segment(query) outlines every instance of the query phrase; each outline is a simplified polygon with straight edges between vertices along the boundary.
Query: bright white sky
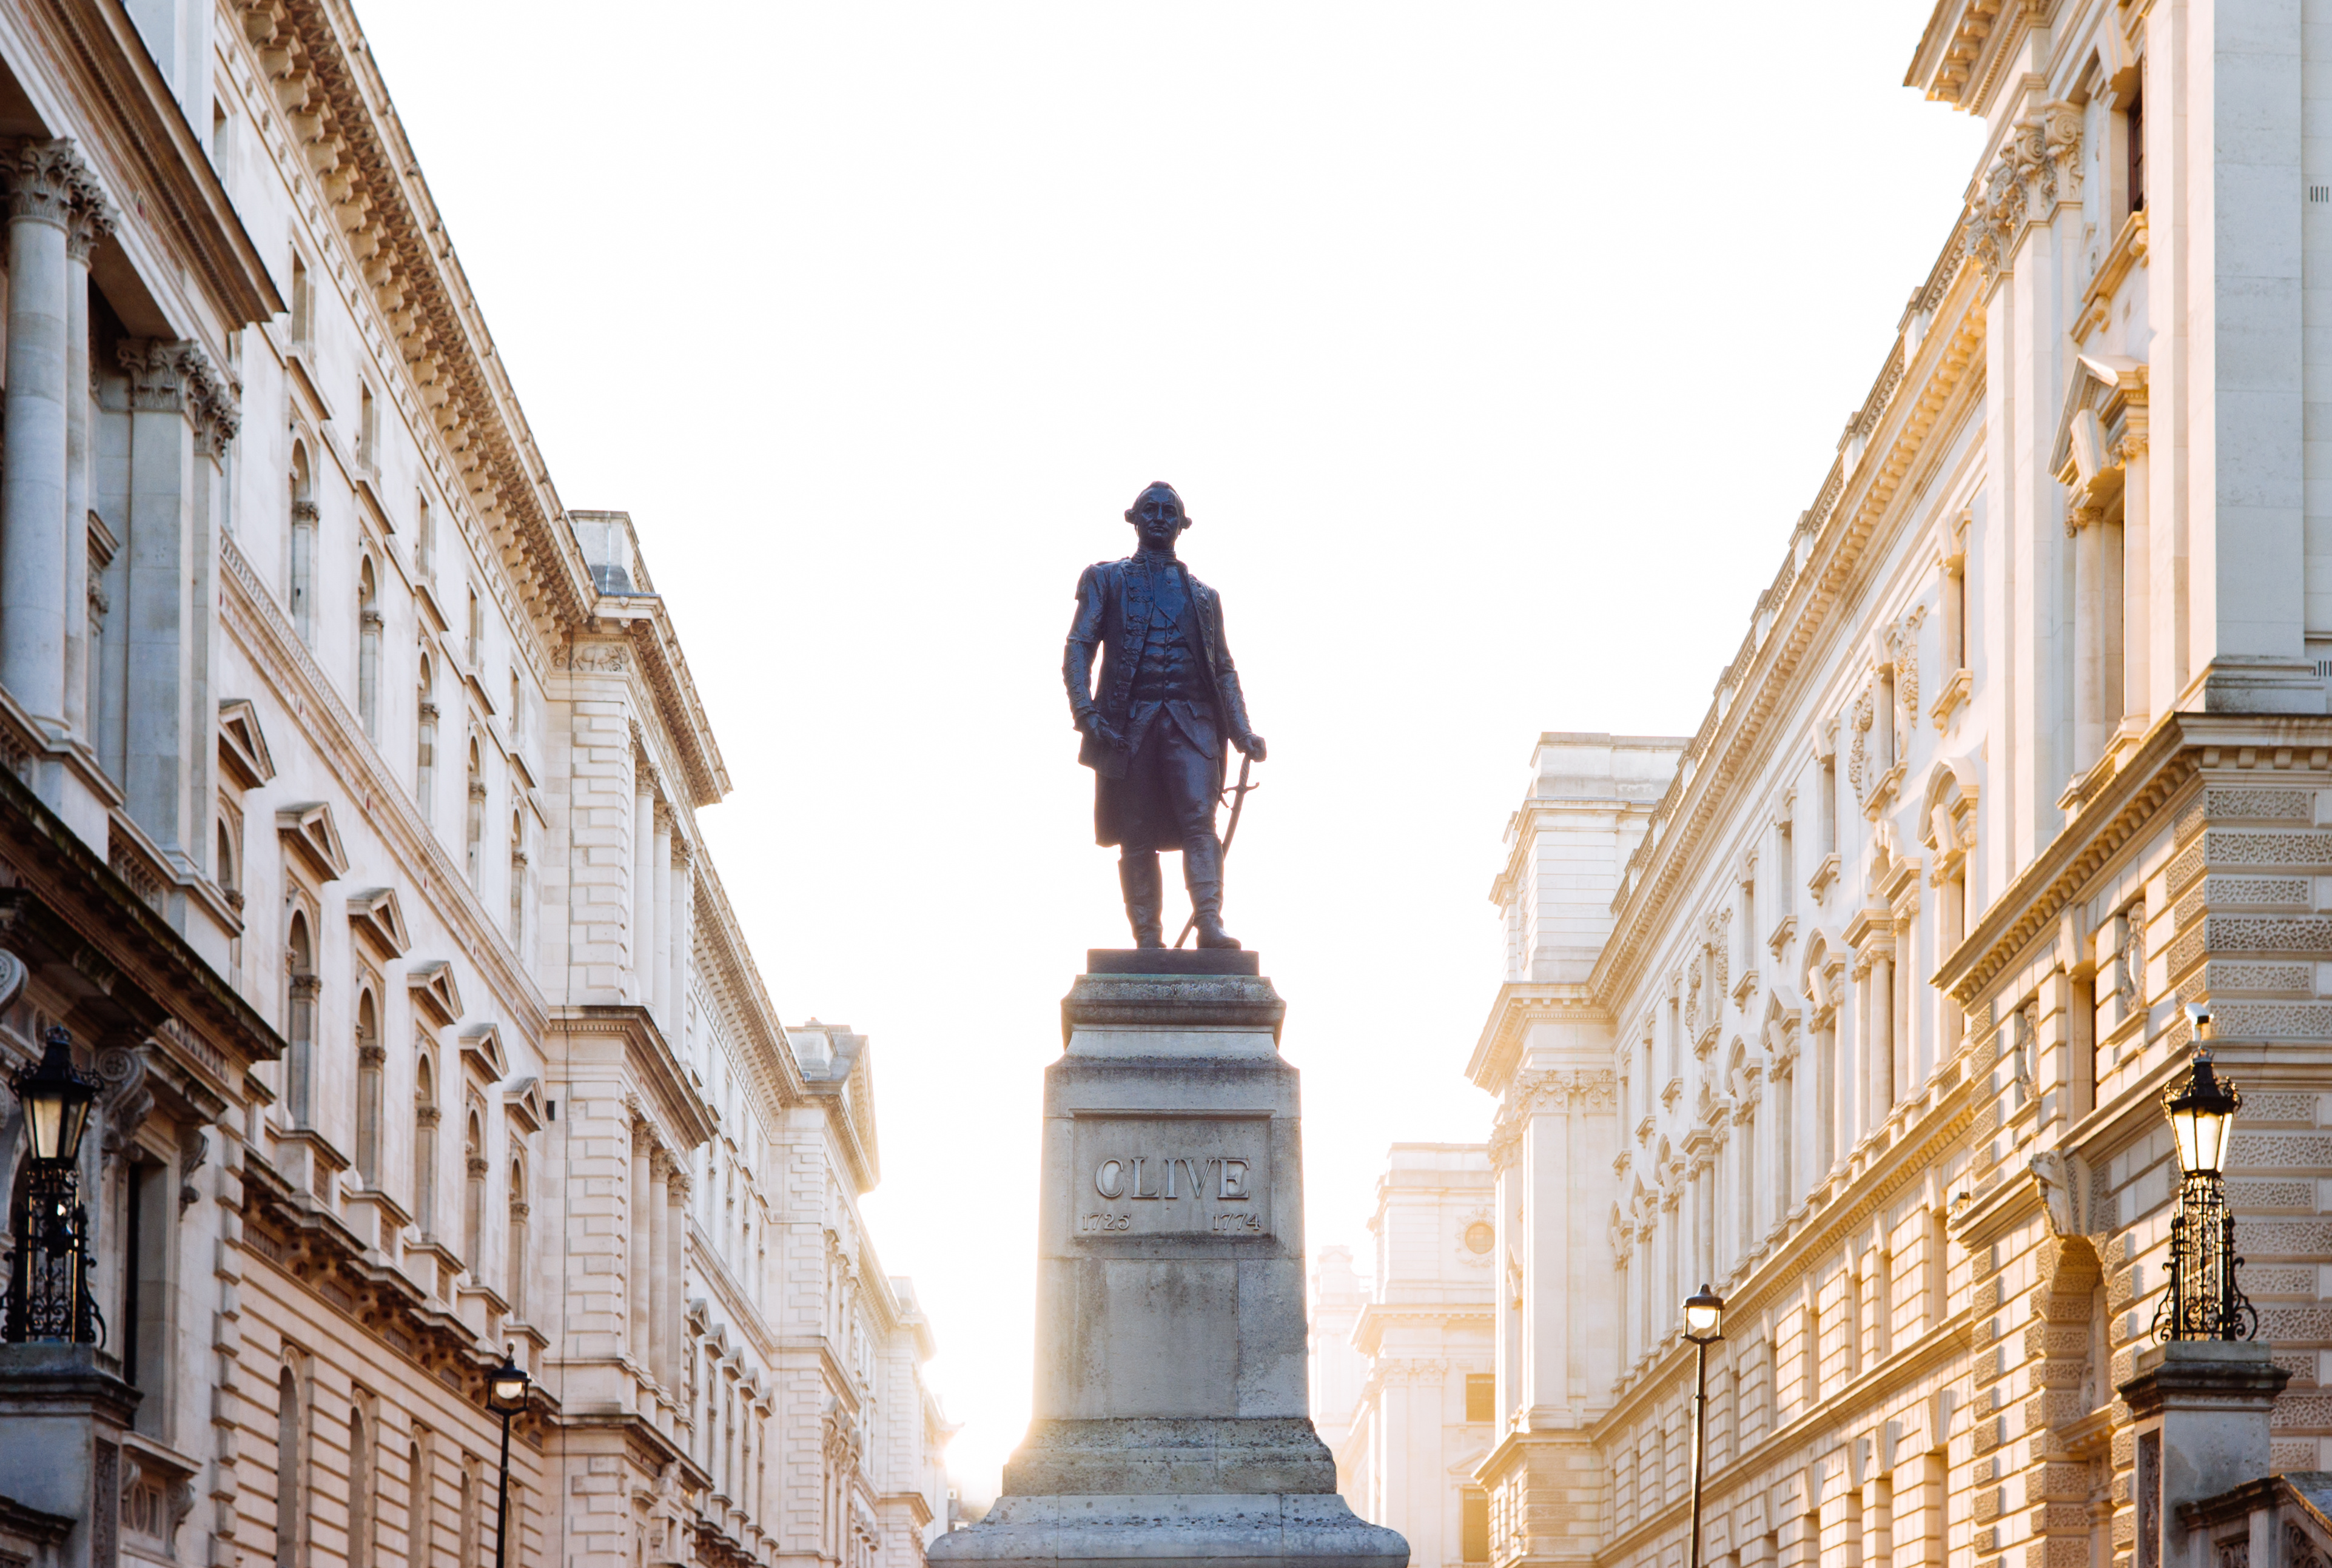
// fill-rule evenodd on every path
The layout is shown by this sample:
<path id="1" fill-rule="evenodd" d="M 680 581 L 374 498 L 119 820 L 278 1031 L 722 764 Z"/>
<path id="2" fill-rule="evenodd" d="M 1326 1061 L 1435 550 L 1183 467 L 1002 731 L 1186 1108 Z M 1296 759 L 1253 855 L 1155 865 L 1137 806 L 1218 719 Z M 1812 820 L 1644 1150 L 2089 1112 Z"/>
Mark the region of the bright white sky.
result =
<path id="1" fill-rule="evenodd" d="M 1485 1138 L 1491 1104 L 1461 1076 L 1501 975 L 1490 887 L 1535 735 L 1547 728 L 1689 733 L 1959 210 L 1982 127 L 1899 86 L 1929 0 L 1659 4 L 741 4 L 366 0 L 362 19 L 566 504 L 632 511 L 737 785 L 703 822 L 771 992 L 788 1020 L 845 1021 L 873 1037 L 884 1182 L 865 1204 L 887 1270 L 913 1277 L 941 1348 L 929 1373 L 961 1430 L 950 1457 L 970 1494 L 986 1496 L 1028 1415 L 1037 1127 L 1043 1068 L 1059 1052 L 1057 1004 L 1089 946 L 1123 946 L 1112 852 L 1096 848 L 1057 669 L 1078 569 L 1132 547 L 1121 514 L 1148 480 L 1171 480 L 1197 518 L 1183 554 L 1221 592 L 1255 720 L 1273 748 L 1230 865 L 1227 916 L 1291 1003 L 1284 1051 L 1305 1072 L 1309 1240 L 1368 1250 L 1374 1179 L 1391 1141 Z"/>

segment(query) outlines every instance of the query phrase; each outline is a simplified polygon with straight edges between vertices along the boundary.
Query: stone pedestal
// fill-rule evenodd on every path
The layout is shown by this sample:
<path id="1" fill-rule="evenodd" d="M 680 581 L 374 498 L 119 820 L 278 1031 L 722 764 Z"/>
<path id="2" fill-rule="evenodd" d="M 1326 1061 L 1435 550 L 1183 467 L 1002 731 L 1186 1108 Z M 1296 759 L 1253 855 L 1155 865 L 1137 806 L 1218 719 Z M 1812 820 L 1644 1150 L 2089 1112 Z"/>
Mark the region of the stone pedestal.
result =
<path id="1" fill-rule="evenodd" d="M 2138 1354 L 2135 1376 L 2118 1388 L 2131 1412 L 2136 1444 L 2133 1490 L 2136 1508 L 2135 1568 L 2164 1568 L 2186 1561 L 2187 1528 L 2180 1509 L 2270 1475 L 2271 1407 L 2290 1374 L 2271 1361 L 2269 1345 L 2257 1342 L 2172 1341 Z"/>
<path id="2" fill-rule="evenodd" d="M 1406 1568 L 1409 1548 L 1398 1534 L 1357 1519 L 1335 1491 L 1334 1461 L 1308 1417 L 1298 1075 L 1277 1054 L 1284 1005 L 1250 952 L 1095 951 L 1063 1003 L 1064 1056 L 1047 1070 L 1043 1140 L 1034 1412 L 1028 1435 L 1004 1470 L 1003 1494 L 982 1524 L 937 1538 L 928 1552 L 934 1565 L 1158 1565 L 1187 1561 L 1221 1568 Z"/>
<path id="3" fill-rule="evenodd" d="M 58 1568 L 113 1568 L 119 1557 L 122 1436 L 129 1427 L 141 1394 L 103 1366 L 93 1345 L 33 1343 L 0 1346 L 0 1494 L 23 1508 L 73 1522 L 55 1551 Z"/>

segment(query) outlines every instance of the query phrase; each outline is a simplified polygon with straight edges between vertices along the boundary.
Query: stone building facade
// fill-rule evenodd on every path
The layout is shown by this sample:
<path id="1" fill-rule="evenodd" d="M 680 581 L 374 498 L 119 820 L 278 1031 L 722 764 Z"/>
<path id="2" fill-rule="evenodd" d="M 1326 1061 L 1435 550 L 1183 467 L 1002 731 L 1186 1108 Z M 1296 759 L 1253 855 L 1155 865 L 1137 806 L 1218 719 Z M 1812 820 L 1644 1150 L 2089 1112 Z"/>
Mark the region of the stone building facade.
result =
<path id="1" fill-rule="evenodd" d="M 1399 1144 L 1391 1146 L 1370 1226 L 1375 1243 L 1372 1278 L 1363 1286 L 1344 1248 L 1324 1249 L 1314 1267 L 1313 1302 L 1314 1420 L 1337 1459 L 1340 1491 L 1361 1517 L 1398 1530 L 1410 1544 L 1411 1568 L 1451 1568 L 1488 1562 L 1487 1497 L 1474 1476 L 1489 1449 L 1495 1409 L 1493 1187 L 1486 1152 L 1480 1145 Z"/>
<path id="2" fill-rule="evenodd" d="M 1911 61 L 1909 83 L 1991 128 L 1961 223 L 1917 287 L 1693 736 L 1544 735 L 1493 894 L 1507 923 L 1506 974 L 1467 1070 L 1496 1100 L 1497 1428 L 1483 1465 L 1495 1563 L 1681 1564 L 1687 1550 L 1693 1353 L 1679 1338 L 1680 1298 L 1706 1280 L 1730 1303 L 1711 1371 L 1706 1559 L 1725 1568 L 1888 1563 L 2027 1568 L 2133 1563 L 2141 1411 L 2122 1398 L 2161 1297 L 2176 1164 L 2158 1098 L 2193 1044 L 2183 1003 L 2215 1009 L 2219 1062 L 2246 1095 L 2232 1157 L 2244 1282 L 2290 1386 L 2273 1408 L 2274 1467 L 2314 1470 L 2331 1459 L 2332 1147 L 2332 499 L 2316 411 L 2331 362 L 2320 274 L 2332 250 L 2332 185 L 2307 130 L 2332 103 L 2332 53 L 2304 6 L 2253 0 L 1940 0 Z"/>
<path id="3" fill-rule="evenodd" d="M 913 1568 L 945 1507 L 944 1421 L 922 1374 L 933 1343 L 910 1284 L 884 1274 L 857 1205 L 879 1177 L 872 1046 L 843 1025 L 780 1023 L 699 831 L 730 778 L 628 517 L 569 509 L 554 489 L 352 12 L 329 0 L 29 0 L 0 10 L 0 123 L 8 205 L 0 482 L 0 946 L 29 972 L 0 1017 L 0 1067 L 24 1064 L 59 1024 L 105 1087 L 81 1157 L 105 1341 L 93 1354 L 0 1346 L 0 1516 L 61 1568 L 144 1563 L 254 1568 L 480 1568 L 494 1551 L 499 1422 L 483 1406 L 483 1373 L 510 1351 L 536 1382 L 511 1442 L 511 1562 Z M 24 1140 L 14 1098 L 0 1096 L 0 1254 L 23 1241 Z"/>

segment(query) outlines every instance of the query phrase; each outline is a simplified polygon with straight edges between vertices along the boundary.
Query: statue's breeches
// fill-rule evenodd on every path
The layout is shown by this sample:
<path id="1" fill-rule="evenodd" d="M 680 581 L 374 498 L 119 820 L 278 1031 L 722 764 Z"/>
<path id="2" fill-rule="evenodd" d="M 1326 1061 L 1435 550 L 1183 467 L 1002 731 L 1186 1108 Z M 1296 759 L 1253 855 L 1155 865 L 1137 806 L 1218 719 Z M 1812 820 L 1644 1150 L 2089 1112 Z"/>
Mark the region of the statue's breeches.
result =
<path id="1" fill-rule="evenodd" d="M 1096 842 L 1134 851 L 1180 849 L 1196 838 L 1214 839 L 1216 808 L 1221 788 L 1221 757 L 1207 755 L 1162 712 L 1147 728 L 1122 778 L 1096 774 Z"/>

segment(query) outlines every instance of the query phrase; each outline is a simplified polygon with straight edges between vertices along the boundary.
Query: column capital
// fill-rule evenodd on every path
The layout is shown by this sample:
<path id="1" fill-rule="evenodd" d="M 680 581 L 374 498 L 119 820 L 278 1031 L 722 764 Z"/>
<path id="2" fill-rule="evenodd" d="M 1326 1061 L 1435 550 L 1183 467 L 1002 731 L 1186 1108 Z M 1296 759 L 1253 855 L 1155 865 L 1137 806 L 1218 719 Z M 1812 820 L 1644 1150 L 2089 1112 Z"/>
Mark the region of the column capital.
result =
<path id="1" fill-rule="evenodd" d="M 11 221 L 27 220 L 47 223 L 62 230 L 70 230 L 78 191 L 87 173 L 70 138 L 28 139 L 17 145 L 9 165 L 8 214 Z"/>
<path id="2" fill-rule="evenodd" d="M 217 456 L 239 428 L 238 387 L 216 371 L 201 347 L 192 341 L 132 338 L 117 345 L 117 358 L 129 380 L 129 407 L 136 412 L 177 412 L 185 414 L 195 427 L 198 449 L 210 456 Z"/>
<path id="3" fill-rule="evenodd" d="M 68 258 L 87 266 L 96 247 L 112 236 L 119 218 L 93 174 L 84 167 L 73 184 L 73 195 L 67 227 Z"/>

